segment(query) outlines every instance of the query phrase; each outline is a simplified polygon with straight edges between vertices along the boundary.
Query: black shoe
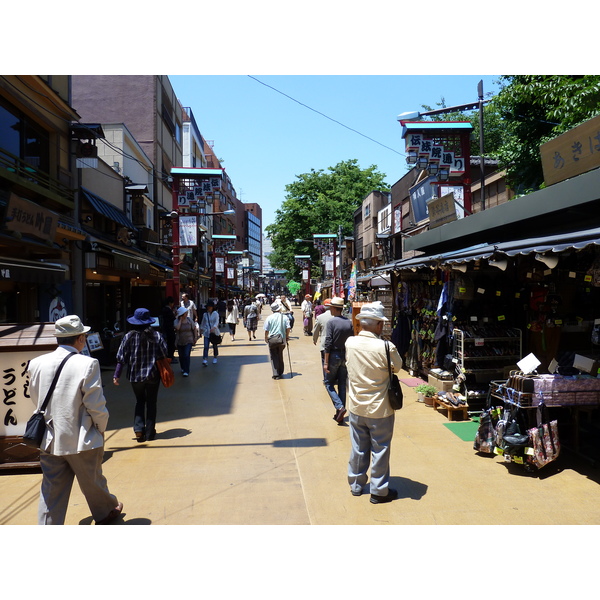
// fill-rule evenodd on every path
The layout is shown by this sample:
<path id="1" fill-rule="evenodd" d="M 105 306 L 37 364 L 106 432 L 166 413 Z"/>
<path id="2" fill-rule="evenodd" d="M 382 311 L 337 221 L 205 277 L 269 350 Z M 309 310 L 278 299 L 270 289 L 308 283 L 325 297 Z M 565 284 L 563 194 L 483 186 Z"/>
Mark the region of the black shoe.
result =
<path id="1" fill-rule="evenodd" d="M 154 440 L 156 436 L 156 431 L 155 429 L 147 436 L 147 440 L 150 441 Z"/>
<path id="2" fill-rule="evenodd" d="M 357 491 L 351 490 L 351 494 L 354 496 L 361 496 L 363 492 L 362 487 L 361 489 Z"/>
<path id="3" fill-rule="evenodd" d="M 334 416 L 334 420 L 339 424 L 343 424 L 343 420 L 346 413 L 346 409 L 345 408 L 341 408 L 337 410 L 335 415 Z"/>
<path id="4" fill-rule="evenodd" d="M 397 490 L 388 487 L 388 493 L 386 496 L 382 496 L 371 494 L 370 502 L 374 504 L 387 503 L 392 501 L 398 498 L 398 494 Z"/>
<path id="5" fill-rule="evenodd" d="M 144 431 L 135 431 L 136 441 L 139 443 L 147 441 L 145 436 Z"/>

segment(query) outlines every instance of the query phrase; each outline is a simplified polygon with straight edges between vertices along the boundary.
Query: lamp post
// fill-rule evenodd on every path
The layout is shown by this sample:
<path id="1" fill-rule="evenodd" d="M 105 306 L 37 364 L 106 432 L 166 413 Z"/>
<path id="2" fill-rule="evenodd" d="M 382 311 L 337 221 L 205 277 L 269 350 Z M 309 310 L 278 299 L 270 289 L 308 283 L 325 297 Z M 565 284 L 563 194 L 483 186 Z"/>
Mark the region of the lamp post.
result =
<path id="1" fill-rule="evenodd" d="M 238 237 L 234 235 L 212 235 L 213 245 L 213 253 L 212 257 L 213 267 L 212 290 L 212 298 L 216 297 L 216 253 L 227 253 L 232 248 L 233 248 Z M 220 242 L 218 246 L 216 242 Z M 227 268 L 225 264 L 223 268 Z"/>
<path id="2" fill-rule="evenodd" d="M 397 118 L 400 123 L 407 121 L 416 121 L 422 117 L 439 115 L 478 109 L 479 111 L 480 172 L 481 192 L 481 210 L 485 210 L 485 181 L 484 150 L 484 118 L 483 107 L 488 101 L 484 101 L 483 84 L 483 79 L 477 85 L 478 101 L 446 108 L 437 109 L 425 112 L 413 111 L 402 113 Z M 440 167 L 439 162 L 435 173 L 430 172 L 431 175 L 437 175 L 439 181 L 447 181 L 449 178 L 449 172 L 444 168 Z M 407 164 L 416 164 L 419 168 L 419 159 L 423 160 L 423 157 L 418 155 L 416 151 L 412 150 L 407 152 Z M 468 146 L 469 140 L 464 138 L 462 142 L 463 150 L 463 156 L 468 157 L 470 154 Z M 470 186 L 470 164 L 465 164 L 465 176 L 464 181 Z M 420 168 L 428 168 L 433 163 L 425 159 L 425 166 Z M 468 206 L 468 211 L 472 210 L 471 206 Z"/>
<path id="3" fill-rule="evenodd" d="M 337 234 L 313 234 L 313 240 L 314 244 L 320 251 L 322 256 L 331 254 L 333 263 L 333 279 L 332 292 L 335 297 L 337 294 L 337 280 L 336 257 Z"/>
<path id="4" fill-rule="evenodd" d="M 305 294 L 311 295 L 311 288 L 310 284 L 311 272 L 311 255 L 294 255 L 295 263 L 304 270 L 305 268 L 307 272 L 305 291 Z"/>
<path id="5" fill-rule="evenodd" d="M 180 210 L 186 211 L 191 202 L 201 202 L 205 201 L 204 185 L 207 184 L 211 191 L 221 187 L 224 169 L 215 169 L 178 167 L 173 167 L 170 171 L 169 179 L 172 184 L 172 205 L 171 220 L 172 228 L 171 234 L 172 250 L 173 274 L 172 282 L 167 287 L 167 294 L 175 298 L 179 298 L 180 290 L 180 275 L 181 225 Z"/>

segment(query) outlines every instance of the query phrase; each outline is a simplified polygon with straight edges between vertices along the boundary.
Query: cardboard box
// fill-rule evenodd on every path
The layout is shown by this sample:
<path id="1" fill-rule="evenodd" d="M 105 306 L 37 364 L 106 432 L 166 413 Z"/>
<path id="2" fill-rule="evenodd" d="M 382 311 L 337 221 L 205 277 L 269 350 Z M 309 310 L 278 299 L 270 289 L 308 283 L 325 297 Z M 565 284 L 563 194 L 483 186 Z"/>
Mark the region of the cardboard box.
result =
<path id="1" fill-rule="evenodd" d="M 455 381 L 451 380 L 443 380 L 438 378 L 433 375 L 429 374 L 428 377 L 428 384 L 433 386 L 439 391 L 447 392 L 452 391 L 452 387 Z"/>
<path id="2" fill-rule="evenodd" d="M 596 356 L 575 354 L 574 362 L 573 363 L 573 367 L 579 370 L 590 374 L 596 376 L 600 368 L 600 357 Z"/>

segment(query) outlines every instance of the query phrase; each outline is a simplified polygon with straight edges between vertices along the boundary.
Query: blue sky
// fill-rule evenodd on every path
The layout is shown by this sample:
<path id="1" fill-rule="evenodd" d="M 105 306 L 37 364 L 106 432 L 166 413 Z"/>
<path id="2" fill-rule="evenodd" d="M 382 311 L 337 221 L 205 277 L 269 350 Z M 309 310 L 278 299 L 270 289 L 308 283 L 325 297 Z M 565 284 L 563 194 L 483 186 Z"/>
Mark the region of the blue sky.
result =
<path id="1" fill-rule="evenodd" d="M 213 75 L 178 75 L 169 77 L 177 96 L 183 105 L 192 109 L 199 128 L 205 139 L 214 141 L 214 151 L 231 178 L 239 198 L 244 202 L 257 202 L 262 206 L 264 226 L 272 223 L 285 197 L 285 186 L 311 170 L 327 169 L 344 160 L 356 159 L 363 169 L 375 164 L 391 186 L 407 172 L 398 114 L 412 110 L 422 110 L 422 104 L 436 108 L 443 98 L 447 107 L 477 101 L 477 84 L 482 79 L 484 83 L 484 93 L 497 92 L 497 75 L 402 75 L 386 76 L 364 75 L 285 75 L 281 76 Z"/>

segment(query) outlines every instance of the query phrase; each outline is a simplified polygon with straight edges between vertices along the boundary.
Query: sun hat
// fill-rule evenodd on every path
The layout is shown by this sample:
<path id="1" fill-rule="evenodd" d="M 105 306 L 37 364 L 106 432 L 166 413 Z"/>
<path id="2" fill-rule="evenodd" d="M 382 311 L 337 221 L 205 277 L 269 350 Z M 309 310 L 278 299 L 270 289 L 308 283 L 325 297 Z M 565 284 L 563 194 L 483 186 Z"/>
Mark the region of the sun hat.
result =
<path id="1" fill-rule="evenodd" d="M 279 312 L 281 308 L 281 304 L 278 302 L 273 302 L 270 306 L 271 310 L 274 312 Z"/>
<path id="2" fill-rule="evenodd" d="M 334 307 L 343 308 L 344 306 L 344 302 L 343 298 L 339 297 L 335 297 L 331 300 L 330 305 Z"/>
<path id="3" fill-rule="evenodd" d="M 371 319 L 379 321 L 388 321 L 388 318 L 384 316 L 384 308 L 383 304 L 379 301 L 374 301 L 376 302 L 365 304 L 362 306 L 360 311 L 356 317 L 357 320 L 367 319 Z"/>
<path id="4" fill-rule="evenodd" d="M 149 310 L 145 308 L 139 308 L 135 310 L 133 315 L 127 318 L 128 323 L 135 325 L 150 325 L 155 323 L 156 319 L 152 317 Z"/>
<path id="5" fill-rule="evenodd" d="M 310 299 L 312 296 L 310 294 L 306 294 L 305 297 L 305 299 Z"/>
<path id="6" fill-rule="evenodd" d="M 177 309 L 176 316 L 176 317 L 180 317 L 181 316 L 189 311 L 189 309 L 184 307 L 180 307 Z"/>
<path id="7" fill-rule="evenodd" d="M 77 315 L 69 315 L 58 319 L 55 323 L 55 337 L 71 337 L 80 335 L 90 331 L 91 327 L 83 325 L 80 319 Z"/>
<path id="8" fill-rule="evenodd" d="M 327 298 L 323 303 L 323 306 L 328 307 L 331 305 L 331 299 Z"/>

